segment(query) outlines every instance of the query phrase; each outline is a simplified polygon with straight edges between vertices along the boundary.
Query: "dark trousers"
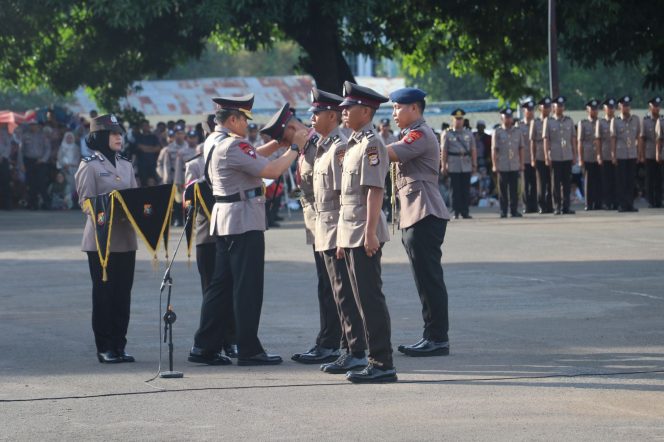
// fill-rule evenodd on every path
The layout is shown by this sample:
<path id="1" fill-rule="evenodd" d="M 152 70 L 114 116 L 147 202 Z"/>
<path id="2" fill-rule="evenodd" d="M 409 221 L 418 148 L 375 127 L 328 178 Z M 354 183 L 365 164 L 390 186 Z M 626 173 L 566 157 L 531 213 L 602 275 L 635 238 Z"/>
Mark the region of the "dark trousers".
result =
<path id="1" fill-rule="evenodd" d="M 452 190 L 452 202 L 453 210 L 457 215 L 466 216 L 469 214 L 470 195 L 470 172 L 463 172 L 461 173 L 449 173 Z"/>
<path id="2" fill-rule="evenodd" d="M 551 189 L 551 171 L 550 167 L 546 165 L 545 161 L 540 161 L 536 161 L 536 166 L 538 185 L 538 196 L 537 198 L 539 207 L 541 211 L 546 213 L 552 211 L 553 207 Z"/>
<path id="3" fill-rule="evenodd" d="M 601 167 L 602 181 L 602 197 L 605 208 L 612 210 L 617 209 L 618 204 L 616 186 L 616 166 L 610 161 L 604 160 Z"/>
<path id="4" fill-rule="evenodd" d="M 0 158 L 0 209 L 8 210 L 12 208 L 10 189 L 11 175 L 10 176 L 9 161 L 4 158 Z"/>
<path id="5" fill-rule="evenodd" d="M 623 210 L 628 210 L 633 208 L 636 171 L 636 159 L 623 159 L 618 161 L 616 168 L 616 191 L 619 208 Z"/>
<path id="6" fill-rule="evenodd" d="M 402 243 L 406 251 L 422 306 L 422 315 L 424 323 L 423 338 L 439 342 L 448 340 L 449 321 L 448 316 L 448 298 L 441 261 L 442 255 L 441 247 L 443 243 L 446 231 L 447 221 L 430 215 L 402 230 Z"/>
<path id="7" fill-rule="evenodd" d="M 317 253 L 314 249 L 314 255 L 318 282 L 317 289 L 319 306 L 320 322 L 320 328 L 316 340 L 316 344 L 323 347 L 328 348 L 339 349 L 342 334 L 338 311 L 328 273 L 322 251 Z"/>
<path id="8" fill-rule="evenodd" d="M 561 210 L 565 211 L 569 210 L 570 204 L 571 180 L 571 175 L 572 161 L 552 161 L 552 178 L 553 184 L 552 189 L 553 199 L 556 210 Z"/>
<path id="9" fill-rule="evenodd" d="M 585 174 L 584 178 L 585 184 L 585 189 L 584 193 L 586 201 L 586 208 L 596 210 L 601 209 L 602 203 L 602 179 L 601 166 L 596 162 L 585 162 Z"/>
<path id="10" fill-rule="evenodd" d="M 48 184 L 48 165 L 44 163 L 38 163 L 36 159 L 24 158 L 24 163 L 26 171 L 26 183 L 28 187 L 28 207 L 34 209 L 39 209 L 39 196 L 41 196 L 42 202 L 42 208 L 46 208 L 51 207 L 47 190 Z"/>
<path id="11" fill-rule="evenodd" d="M 336 304 L 338 315 L 338 320 L 342 328 L 341 348 L 348 349 L 351 353 L 363 352 L 367 349 L 364 323 L 362 319 L 358 305 L 353 294 L 352 286 L 345 261 L 336 258 L 336 248 L 322 252 L 322 254 Z"/>
<path id="12" fill-rule="evenodd" d="M 127 342 L 126 337 L 130 316 L 131 290 L 133 285 L 135 265 L 135 251 L 127 252 L 110 252 L 107 265 L 107 282 L 102 281 L 103 272 L 98 253 L 94 252 L 87 252 L 89 267 L 92 283 L 92 327 L 98 352 L 115 351 L 124 351 Z"/>
<path id="13" fill-rule="evenodd" d="M 367 342 L 369 350 L 369 362 L 380 368 L 393 368 L 391 338 L 391 323 L 385 297 L 382 291 L 381 264 L 382 248 L 378 250 L 374 256 L 368 257 L 363 246 L 354 248 L 345 248 L 345 259 L 354 296 L 365 326 Z"/>
<path id="14" fill-rule="evenodd" d="M 204 294 L 211 282 L 214 273 L 216 254 L 216 243 L 205 243 L 196 246 L 196 260 L 201 282 L 202 293 Z M 223 337 L 221 345 L 235 344 L 235 324 L 234 315 L 229 315 L 226 321 L 222 325 L 224 328 Z"/>
<path id="15" fill-rule="evenodd" d="M 519 171 L 511 171 L 509 172 L 499 172 L 500 202 L 501 213 L 506 214 L 508 207 L 508 202 L 511 214 L 518 212 L 518 185 Z"/>
<path id="16" fill-rule="evenodd" d="M 195 334 L 194 343 L 196 347 L 215 352 L 221 350 L 224 339 L 225 325 L 231 321 L 231 315 L 235 317 L 238 351 L 240 357 L 250 357 L 265 351 L 257 337 L 262 307 L 264 279 L 264 258 L 265 246 L 263 231 L 249 231 L 242 234 L 221 236 L 217 237 L 215 267 L 212 279 L 203 296 L 199 329 Z"/>
<path id="17" fill-rule="evenodd" d="M 537 186 L 537 177 L 536 168 L 527 162 L 524 166 L 524 189 L 523 200 L 526 212 L 531 213 L 538 211 Z"/>
<path id="18" fill-rule="evenodd" d="M 662 176 L 662 165 L 653 159 L 646 159 L 646 194 L 649 204 L 653 207 L 662 207 L 662 187 L 663 183 Z"/>

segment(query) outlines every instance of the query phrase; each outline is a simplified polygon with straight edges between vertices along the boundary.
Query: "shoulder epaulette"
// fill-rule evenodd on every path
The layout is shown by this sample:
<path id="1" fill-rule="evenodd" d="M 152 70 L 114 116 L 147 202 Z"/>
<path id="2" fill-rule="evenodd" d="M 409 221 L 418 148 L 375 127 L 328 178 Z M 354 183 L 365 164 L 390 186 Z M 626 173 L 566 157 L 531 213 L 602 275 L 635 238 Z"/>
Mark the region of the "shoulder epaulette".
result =
<path id="1" fill-rule="evenodd" d="M 186 161 L 185 160 L 185 164 L 197 159 L 202 156 L 202 154 L 198 154 Z"/>
<path id="2" fill-rule="evenodd" d="M 367 139 L 373 139 L 371 138 L 375 137 L 375 133 L 372 130 L 368 130 L 364 132 Z"/>
<path id="3" fill-rule="evenodd" d="M 313 135 L 310 139 L 310 143 L 315 145 L 318 141 L 320 137 L 317 135 Z"/>
<path id="4" fill-rule="evenodd" d="M 335 135 L 331 138 L 331 142 L 337 144 L 342 144 L 342 140 L 340 136 L 339 135 Z"/>
<path id="5" fill-rule="evenodd" d="M 131 159 L 130 159 L 125 156 L 121 154 L 117 154 L 116 157 L 123 160 L 130 162 L 132 162 Z"/>
<path id="6" fill-rule="evenodd" d="M 86 163 L 97 159 L 98 158 L 94 155 L 90 156 L 86 156 L 81 158 L 82 161 L 86 162 Z"/>

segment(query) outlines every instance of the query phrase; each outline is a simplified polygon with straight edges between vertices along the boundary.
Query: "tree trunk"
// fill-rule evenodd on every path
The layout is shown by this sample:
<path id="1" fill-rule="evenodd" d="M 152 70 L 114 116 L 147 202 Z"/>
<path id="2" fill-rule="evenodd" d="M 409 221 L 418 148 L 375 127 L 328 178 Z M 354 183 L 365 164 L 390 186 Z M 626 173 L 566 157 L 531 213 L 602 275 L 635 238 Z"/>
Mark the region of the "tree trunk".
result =
<path id="1" fill-rule="evenodd" d="M 324 16 L 321 12 L 319 2 L 309 2 L 310 13 L 306 22 L 288 23 L 283 30 L 286 34 L 300 45 L 306 54 L 300 61 L 300 67 L 314 78 L 317 88 L 340 95 L 344 81 L 356 82 L 354 77 L 343 55 L 338 33 L 338 24 L 336 18 Z"/>

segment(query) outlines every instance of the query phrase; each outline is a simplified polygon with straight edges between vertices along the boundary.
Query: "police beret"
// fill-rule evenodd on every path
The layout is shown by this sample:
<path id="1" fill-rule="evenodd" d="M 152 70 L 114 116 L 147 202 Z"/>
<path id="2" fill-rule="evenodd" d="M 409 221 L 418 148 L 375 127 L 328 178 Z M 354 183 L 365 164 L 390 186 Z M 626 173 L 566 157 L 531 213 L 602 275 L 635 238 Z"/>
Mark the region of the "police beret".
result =
<path id="1" fill-rule="evenodd" d="M 364 105 L 376 109 L 380 107 L 381 104 L 390 100 L 386 97 L 369 88 L 358 85 L 345 80 L 343 87 L 343 95 L 344 99 L 339 106 L 342 107 L 357 105 Z"/>
<path id="2" fill-rule="evenodd" d="M 271 118 L 259 132 L 262 134 L 266 134 L 275 140 L 280 141 L 284 134 L 285 129 L 289 120 L 293 117 L 289 103 L 287 101 Z"/>
<path id="3" fill-rule="evenodd" d="M 343 100 L 343 98 L 335 94 L 324 91 L 316 88 L 312 88 L 311 93 L 311 98 L 312 106 L 309 108 L 309 112 L 319 112 L 329 110 L 340 111 L 339 105 Z"/>
<path id="4" fill-rule="evenodd" d="M 662 98 L 659 96 L 655 96 L 648 101 L 648 103 L 653 105 L 655 106 L 659 106 L 661 103 L 662 102 Z"/>
<path id="5" fill-rule="evenodd" d="M 607 98 L 602 104 L 605 106 L 611 107 L 615 107 L 616 101 L 614 98 Z"/>
<path id="6" fill-rule="evenodd" d="M 500 114 L 504 115 L 506 117 L 512 117 L 514 112 L 511 108 L 505 108 L 500 111 Z"/>
<path id="7" fill-rule="evenodd" d="M 618 100 L 618 103 L 629 106 L 631 105 L 631 101 L 632 101 L 631 97 L 629 95 L 625 95 Z"/>
<path id="8" fill-rule="evenodd" d="M 585 105 L 587 107 L 589 107 L 596 110 L 599 104 L 598 100 L 594 99 L 590 99 Z"/>
<path id="9" fill-rule="evenodd" d="M 167 135 L 171 137 L 173 137 L 175 135 L 175 131 L 172 129 L 170 129 L 167 131 Z"/>
<path id="10" fill-rule="evenodd" d="M 400 104 L 409 104 L 425 100 L 427 93 L 417 88 L 408 87 L 399 89 L 390 93 L 389 98 L 392 102 Z"/>
<path id="11" fill-rule="evenodd" d="M 544 96 L 538 103 L 538 105 L 549 106 L 551 105 L 552 101 L 552 99 L 548 96 Z"/>
<path id="12" fill-rule="evenodd" d="M 561 96 L 556 97 L 554 100 L 555 103 L 560 105 L 564 105 L 566 101 L 566 97 L 565 97 L 561 95 Z"/>
<path id="13" fill-rule="evenodd" d="M 187 136 L 190 137 L 197 137 L 198 135 L 198 133 L 194 130 L 192 129 L 187 132 Z"/>
<path id="14" fill-rule="evenodd" d="M 523 102 L 522 101 L 521 106 L 522 108 L 526 108 L 532 110 L 535 106 L 535 102 L 532 100 L 528 100 Z"/>
<path id="15" fill-rule="evenodd" d="M 108 131 L 120 133 L 124 133 L 124 128 L 119 122 L 116 116 L 112 114 L 104 114 L 92 119 L 90 125 L 90 133 L 102 131 Z"/>
<path id="16" fill-rule="evenodd" d="M 220 109 L 228 109 L 237 110 L 244 114 L 248 119 L 252 119 L 251 109 L 252 109 L 254 101 L 254 94 L 248 94 L 243 96 L 217 97 L 212 98 L 213 102 L 217 104 Z"/>
<path id="17" fill-rule="evenodd" d="M 466 113 L 463 109 L 459 108 L 457 108 L 453 110 L 450 115 L 451 115 L 456 118 L 461 118 L 466 115 Z"/>

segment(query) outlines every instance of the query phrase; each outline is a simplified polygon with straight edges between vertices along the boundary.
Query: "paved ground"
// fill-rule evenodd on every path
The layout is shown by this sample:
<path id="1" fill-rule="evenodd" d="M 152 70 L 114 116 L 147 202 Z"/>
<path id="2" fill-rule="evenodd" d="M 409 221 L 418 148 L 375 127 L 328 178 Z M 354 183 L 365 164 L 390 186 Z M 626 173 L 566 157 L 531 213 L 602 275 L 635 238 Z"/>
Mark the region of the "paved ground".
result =
<path id="1" fill-rule="evenodd" d="M 181 254 L 174 269 L 176 368 L 185 372 L 185 379 L 144 382 L 155 374 L 159 355 L 159 284 L 163 270 L 154 272 L 144 248 L 139 253 L 134 289 L 128 350 L 137 357 L 138 363 L 108 366 L 97 363 L 90 326 L 90 283 L 84 256 L 78 249 L 83 222 L 79 213 L 11 212 L 0 216 L 0 440 L 140 439 L 145 440 L 284 440 L 442 440 L 664 440 L 664 212 L 644 209 L 639 214 L 581 213 L 573 217 L 531 216 L 518 220 L 499 220 L 493 211 L 476 212 L 473 220 L 452 222 L 448 228 L 443 261 L 450 297 L 452 356 L 416 360 L 396 355 L 399 384 L 355 387 L 339 377 L 288 361 L 290 354 L 310 347 L 317 327 L 314 267 L 310 249 L 303 244 L 302 223 L 298 217 L 267 233 L 266 294 L 260 333 L 265 346 L 288 360 L 276 368 L 203 367 L 185 361 L 197 323 L 201 296 L 195 267 Z M 421 333 L 420 307 L 398 234 L 384 249 L 384 287 L 392 317 L 393 345 L 415 342 Z"/>

